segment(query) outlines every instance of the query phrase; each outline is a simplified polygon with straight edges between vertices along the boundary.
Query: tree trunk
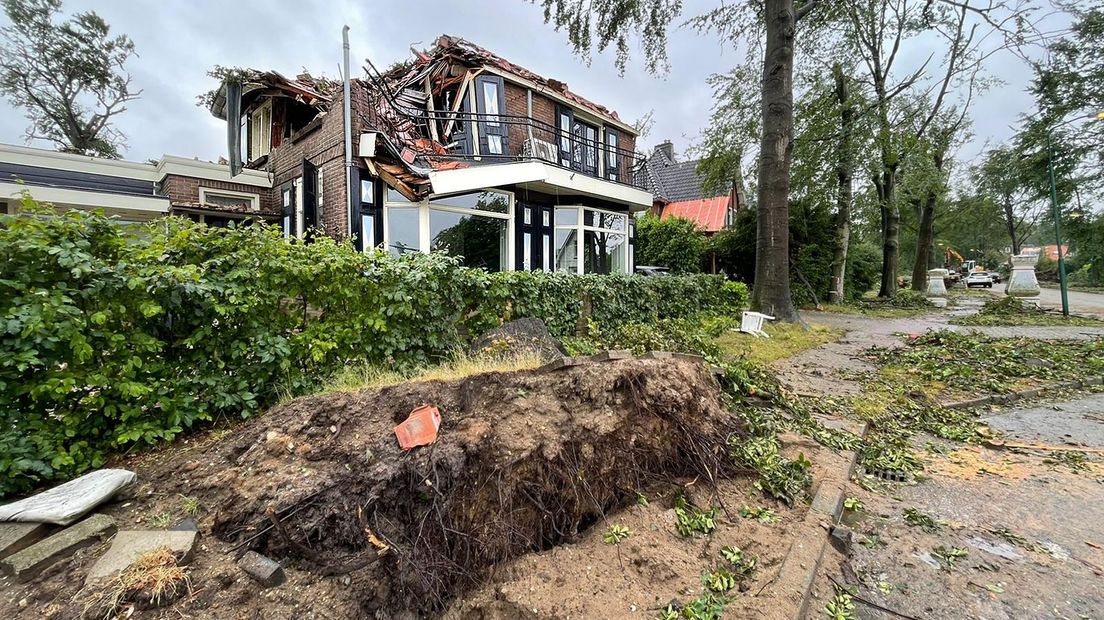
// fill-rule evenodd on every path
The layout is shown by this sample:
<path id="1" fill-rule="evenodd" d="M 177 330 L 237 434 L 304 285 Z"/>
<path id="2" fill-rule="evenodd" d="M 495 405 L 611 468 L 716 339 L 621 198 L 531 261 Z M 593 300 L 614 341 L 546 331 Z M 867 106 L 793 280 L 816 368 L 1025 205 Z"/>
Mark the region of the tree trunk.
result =
<path id="1" fill-rule="evenodd" d="M 846 275 L 846 265 L 849 240 L 849 225 L 852 197 L 852 174 L 853 160 L 851 150 L 851 137 L 853 121 L 853 110 L 850 105 L 849 88 L 841 66 L 837 63 L 833 68 L 836 85 L 836 93 L 841 112 L 841 126 L 837 165 L 838 189 L 836 223 L 836 245 L 832 268 L 832 286 L 828 298 L 829 304 L 841 304 L 845 298 L 844 282 Z"/>
<path id="2" fill-rule="evenodd" d="M 1016 230 L 1015 215 L 1013 209 L 1012 201 L 1010 196 L 1005 196 L 1003 202 L 1003 208 L 1006 226 L 1010 238 L 1013 257 L 1020 255 L 1020 244 Z"/>
<path id="3" fill-rule="evenodd" d="M 796 20 L 793 0 L 766 0 L 764 10 L 766 37 L 762 86 L 762 128 L 759 169 L 755 281 L 751 304 L 752 308 L 786 321 L 795 322 L 799 320 L 791 298 L 789 271 L 789 198 L 793 129 L 793 51 Z"/>
<path id="4" fill-rule="evenodd" d="M 898 251 L 899 243 L 900 214 L 896 201 L 896 166 L 886 166 L 879 184 L 879 198 L 882 226 L 883 249 L 881 286 L 879 293 L 879 297 L 892 299 L 896 295 L 897 285 L 896 281 L 899 259 Z"/>
<path id="5" fill-rule="evenodd" d="M 924 202 L 919 207 L 918 219 L 919 223 L 916 260 L 913 268 L 911 288 L 914 291 L 923 292 L 927 291 L 927 272 L 930 266 L 934 236 L 934 224 L 937 195 L 935 191 L 929 191 Z"/>

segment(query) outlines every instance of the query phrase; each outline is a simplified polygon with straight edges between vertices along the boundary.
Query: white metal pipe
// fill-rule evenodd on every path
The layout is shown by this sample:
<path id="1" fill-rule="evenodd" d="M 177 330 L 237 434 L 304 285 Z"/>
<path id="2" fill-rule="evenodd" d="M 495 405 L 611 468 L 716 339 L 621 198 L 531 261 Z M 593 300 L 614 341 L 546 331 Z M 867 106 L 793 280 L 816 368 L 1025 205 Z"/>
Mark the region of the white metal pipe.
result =
<path id="1" fill-rule="evenodd" d="M 353 228 L 353 220 L 356 215 L 354 207 L 353 174 L 354 164 L 352 152 L 352 129 L 351 100 L 349 27 L 345 24 L 342 31 L 343 41 L 343 114 L 346 179 L 347 234 L 351 239 Z"/>

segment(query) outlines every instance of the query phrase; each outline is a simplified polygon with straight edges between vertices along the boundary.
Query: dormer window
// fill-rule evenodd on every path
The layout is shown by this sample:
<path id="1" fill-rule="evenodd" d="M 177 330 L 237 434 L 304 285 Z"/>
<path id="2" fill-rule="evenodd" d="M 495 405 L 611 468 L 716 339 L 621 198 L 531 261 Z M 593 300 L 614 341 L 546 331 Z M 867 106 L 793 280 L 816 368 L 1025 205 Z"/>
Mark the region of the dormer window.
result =
<path id="1" fill-rule="evenodd" d="M 272 126 L 272 105 L 270 99 L 255 109 L 250 116 L 250 134 L 248 160 L 253 161 L 270 153 L 272 138 L 271 134 Z"/>

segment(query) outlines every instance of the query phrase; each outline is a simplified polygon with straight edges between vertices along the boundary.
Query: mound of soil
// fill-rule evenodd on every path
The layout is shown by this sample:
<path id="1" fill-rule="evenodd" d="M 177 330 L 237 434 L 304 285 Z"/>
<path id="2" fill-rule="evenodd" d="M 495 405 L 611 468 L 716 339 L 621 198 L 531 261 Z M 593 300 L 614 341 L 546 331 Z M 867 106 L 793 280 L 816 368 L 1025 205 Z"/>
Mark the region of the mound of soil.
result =
<path id="1" fill-rule="evenodd" d="M 284 562 L 306 584 L 331 575 L 344 575 L 346 613 L 387 618 L 399 610 L 436 614 L 456 598 L 485 582 L 492 565 L 574 540 L 609 513 L 637 502 L 637 492 L 670 488 L 682 480 L 697 478 L 701 488 L 733 472 L 724 448 L 728 438 L 743 431 L 722 406 L 715 378 L 699 363 L 677 360 L 629 360 L 579 366 L 553 372 L 490 373 L 452 382 L 410 383 L 383 389 L 296 399 L 238 427 L 232 436 L 194 450 L 168 451 L 139 470 L 142 492 L 195 497 L 208 512 L 199 525 L 214 535 L 223 551 L 239 554 L 251 549 Z M 417 406 L 435 404 L 444 417 L 437 443 L 403 453 L 392 430 Z M 224 587 L 232 571 L 223 571 L 212 577 Z M 211 594 L 193 608 L 211 604 Z"/>

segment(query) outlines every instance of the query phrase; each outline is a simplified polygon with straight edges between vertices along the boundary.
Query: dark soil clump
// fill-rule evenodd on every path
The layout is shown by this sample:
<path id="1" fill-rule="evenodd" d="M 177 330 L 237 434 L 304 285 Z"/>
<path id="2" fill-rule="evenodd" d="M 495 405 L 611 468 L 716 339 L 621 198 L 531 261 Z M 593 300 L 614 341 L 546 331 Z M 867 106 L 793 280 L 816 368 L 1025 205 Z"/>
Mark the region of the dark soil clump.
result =
<path id="1" fill-rule="evenodd" d="M 725 451 L 726 439 L 743 430 L 723 408 L 715 380 L 701 364 L 674 360 L 627 360 L 546 373 L 492 373 L 452 382 L 413 383 L 383 389 L 296 399 L 241 427 L 230 440 L 208 446 L 201 471 L 195 471 L 190 492 L 214 508 L 213 534 L 242 553 L 249 548 L 323 577 L 368 568 L 377 578 L 356 580 L 361 590 L 352 591 L 365 615 L 387 610 L 439 611 L 453 599 L 483 582 L 492 564 L 571 541 L 606 514 L 634 503 L 639 491 L 694 476 L 706 483 L 733 472 Z M 425 404 L 438 405 L 444 418 L 437 443 L 404 453 L 399 450 L 392 430 L 413 408 Z M 179 468 L 168 458 L 147 481 L 168 486 Z"/>

